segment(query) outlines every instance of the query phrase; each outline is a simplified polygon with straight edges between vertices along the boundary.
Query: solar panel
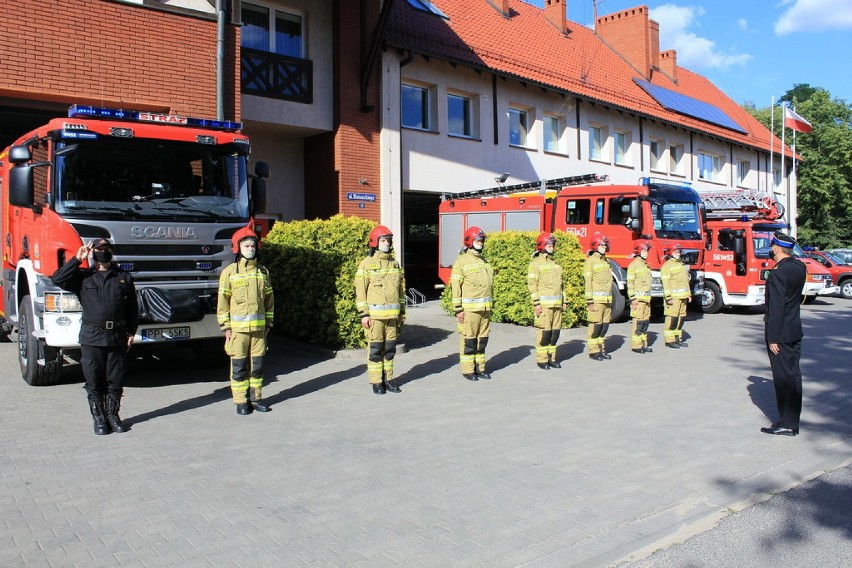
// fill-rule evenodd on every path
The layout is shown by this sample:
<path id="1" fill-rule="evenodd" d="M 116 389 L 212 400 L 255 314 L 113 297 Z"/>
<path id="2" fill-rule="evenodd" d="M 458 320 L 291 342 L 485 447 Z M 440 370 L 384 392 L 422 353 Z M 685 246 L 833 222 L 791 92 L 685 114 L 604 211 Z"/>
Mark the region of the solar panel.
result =
<path id="1" fill-rule="evenodd" d="M 723 111 L 716 106 L 640 79 L 634 79 L 634 82 L 666 109 L 744 134 L 749 133 Z"/>

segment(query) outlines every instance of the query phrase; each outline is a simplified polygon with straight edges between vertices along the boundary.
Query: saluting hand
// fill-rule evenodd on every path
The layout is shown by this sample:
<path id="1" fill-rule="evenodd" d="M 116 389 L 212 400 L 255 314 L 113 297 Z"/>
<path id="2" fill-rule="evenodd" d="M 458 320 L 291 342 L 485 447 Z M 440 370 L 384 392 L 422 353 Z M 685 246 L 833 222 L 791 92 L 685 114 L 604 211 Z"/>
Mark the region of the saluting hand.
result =
<path id="1" fill-rule="evenodd" d="M 76 258 L 82 263 L 87 259 L 94 245 L 93 241 L 88 244 L 89 245 L 84 245 L 79 248 L 76 254 Z"/>

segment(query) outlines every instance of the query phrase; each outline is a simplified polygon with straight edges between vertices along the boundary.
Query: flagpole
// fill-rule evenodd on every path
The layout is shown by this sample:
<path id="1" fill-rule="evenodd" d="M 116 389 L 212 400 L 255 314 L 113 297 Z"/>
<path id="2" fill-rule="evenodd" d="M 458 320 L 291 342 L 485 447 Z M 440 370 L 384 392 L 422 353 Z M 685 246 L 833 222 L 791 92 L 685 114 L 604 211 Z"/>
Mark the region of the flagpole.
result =
<path id="1" fill-rule="evenodd" d="M 775 104 L 773 95 L 771 102 L 771 125 L 770 148 L 770 158 L 768 174 L 768 179 L 766 187 L 766 195 L 770 197 L 774 197 L 774 172 L 773 168 L 774 162 L 774 112 Z"/>
<path id="2" fill-rule="evenodd" d="M 792 189 L 794 185 L 794 183 L 797 189 L 796 153 L 796 143 L 797 129 L 794 128 L 792 134 L 792 167 L 790 187 L 790 194 L 792 194 Z M 791 235 L 795 237 L 797 236 L 797 227 L 791 215 L 790 219 L 791 231 Z M 788 199 L 789 204 L 788 206 L 788 210 L 792 210 L 792 195 Z M 793 108 L 793 112 L 795 112 L 795 108 Z"/>
<path id="3" fill-rule="evenodd" d="M 786 182 L 786 153 L 785 146 L 786 116 L 786 112 L 782 110 L 781 123 L 782 136 L 781 141 L 782 142 L 780 150 L 781 172 L 782 176 L 781 181 L 781 185 L 784 190 L 786 198 L 785 211 L 785 215 L 787 218 L 788 227 L 790 227 L 789 194 L 789 189 Z M 782 102 L 782 109 L 786 108 L 785 104 Z"/>

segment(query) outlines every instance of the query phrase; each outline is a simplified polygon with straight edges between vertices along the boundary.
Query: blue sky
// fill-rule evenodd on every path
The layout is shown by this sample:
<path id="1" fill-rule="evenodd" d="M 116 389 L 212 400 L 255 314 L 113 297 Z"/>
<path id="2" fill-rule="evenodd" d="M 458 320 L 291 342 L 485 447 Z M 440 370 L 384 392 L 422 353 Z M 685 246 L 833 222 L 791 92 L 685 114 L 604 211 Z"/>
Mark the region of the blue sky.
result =
<path id="1" fill-rule="evenodd" d="M 753 102 L 759 107 L 769 107 L 773 96 L 777 99 L 799 82 L 827 89 L 832 96 L 852 104 L 852 70 L 848 59 L 852 53 L 852 0 L 685 0 L 681 2 L 664 2 L 633 0 L 597 0 L 599 16 L 644 4 L 650 8 L 651 18 L 660 23 L 660 50 L 676 49 L 678 64 L 706 77 L 738 103 Z M 569 20 L 588 25 L 593 21 L 593 0 L 566 0 Z M 541 8 L 545 0 L 524 0 Z"/>

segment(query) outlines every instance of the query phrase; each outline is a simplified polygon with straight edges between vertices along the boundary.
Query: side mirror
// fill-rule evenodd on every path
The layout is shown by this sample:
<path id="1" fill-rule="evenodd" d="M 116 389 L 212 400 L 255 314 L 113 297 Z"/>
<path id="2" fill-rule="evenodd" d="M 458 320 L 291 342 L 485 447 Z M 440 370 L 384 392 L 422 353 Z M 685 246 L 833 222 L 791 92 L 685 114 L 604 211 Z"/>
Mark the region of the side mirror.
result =
<path id="1" fill-rule="evenodd" d="M 9 173 L 9 201 L 11 205 L 22 207 L 32 207 L 34 203 L 34 194 L 33 167 L 29 165 L 19 165 L 12 168 Z"/>
<path id="2" fill-rule="evenodd" d="M 8 156 L 9 163 L 18 164 L 32 160 L 32 154 L 29 146 L 11 146 Z"/>
<path id="3" fill-rule="evenodd" d="M 270 169 L 268 163 L 263 161 L 260 161 L 255 164 L 255 173 L 257 177 L 262 178 L 268 178 L 270 174 Z"/>
<path id="4" fill-rule="evenodd" d="M 734 252 L 737 254 L 742 254 L 744 251 L 744 237 L 739 235 L 734 238 Z"/>
<path id="5" fill-rule="evenodd" d="M 256 177 L 252 182 L 251 196 L 252 200 L 251 214 L 253 215 L 265 212 L 266 208 L 266 198 L 267 196 L 266 181 L 265 177 Z"/>

